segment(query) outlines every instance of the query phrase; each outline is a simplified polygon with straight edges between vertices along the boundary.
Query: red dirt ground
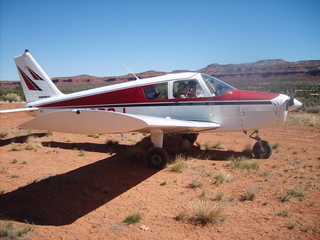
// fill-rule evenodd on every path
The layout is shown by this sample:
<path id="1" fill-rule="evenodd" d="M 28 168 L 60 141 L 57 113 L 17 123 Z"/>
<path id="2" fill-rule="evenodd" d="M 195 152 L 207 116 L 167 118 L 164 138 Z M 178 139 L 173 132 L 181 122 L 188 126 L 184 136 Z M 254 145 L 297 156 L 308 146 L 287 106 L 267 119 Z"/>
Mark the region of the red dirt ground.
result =
<path id="1" fill-rule="evenodd" d="M 149 168 L 145 161 L 130 163 L 126 154 L 143 136 L 139 134 L 126 134 L 123 142 L 118 135 L 95 136 L 64 134 L 55 132 L 51 135 L 40 131 L 20 130 L 15 126 L 31 118 L 24 113 L 0 115 L 0 130 L 9 129 L 9 135 L 0 141 L 0 211 L 1 217 L 0 224 L 5 225 L 10 219 L 16 231 L 25 227 L 32 228 L 23 238 L 28 239 L 256 239 L 320 239 L 320 153 L 319 149 L 320 131 L 317 126 L 296 126 L 287 124 L 278 128 L 260 131 L 261 138 L 279 146 L 268 160 L 259 160 L 261 164 L 258 170 L 231 169 L 227 158 L 235 154 L 243 155 L 242 151 L 248 144 L 252 145 L 255 141 L 240 133 L 220 133 L 200 134 L 197 143 L 214 142 L 222 141 L 224 149 L 209 151 L 215 160 L 207 160 L 192 156 L 205 151 L 194 145 L 187 154 L 191 156 L 187 159 L 188 168 L 181 173 L 173 172 L 168 168 L 158 171 Z M 201 197 L 212 207 L 220 206 L 223 210 L 224 221 L 202 225 L 190 220 L 195 215 L 190 204 Z M 37 136 L 44 147 L 34 150 L 26 150 L 26 140 L 30 134 Z M 128 216 L 139 210 L 142 215 L 142 222 L 128 225 L 122 222 Z M 214 177 L 222 169 L 231 176 L 230 182 L 216 185 Z M 292 197 L 287 201 L 281 201 L 279 193 L 294 189 L 301 195 Z M 247 189 L 257 190 L 255 200 L 244 202 L 243 197 Z M 112 148 L 106 146 L 106 140 L 119 140 L 119 145 Z M 0 109 L 21 107 L 22 105 L 0 105 Z M 196 180 L 203 185 L 193 189 L 190 184 Z M 216 201 L 216 195 L 219 191 L 225 195 L 221 201 Z M 181 221 L 175 219 L 182 212 L 188 217 Z M 280 211 L 288 216 L 279 216 Z"/>

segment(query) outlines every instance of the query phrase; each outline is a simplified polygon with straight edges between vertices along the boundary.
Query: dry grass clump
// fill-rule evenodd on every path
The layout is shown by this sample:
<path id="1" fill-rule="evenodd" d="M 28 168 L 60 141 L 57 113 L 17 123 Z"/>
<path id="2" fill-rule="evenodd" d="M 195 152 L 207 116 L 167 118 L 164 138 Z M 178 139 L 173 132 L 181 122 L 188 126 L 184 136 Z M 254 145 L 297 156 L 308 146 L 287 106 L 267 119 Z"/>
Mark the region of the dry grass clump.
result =
<path id="1" fill-rule="evenodd" d="M 194 178 L 190 184 L 190 188 L 194 188 L 193 189 L 197 188 L 201 188 L 203 185 L 202 181 L 197 178 Z"/>
<path id="2" fill-rule="evenodd" d="M 258 192 L 258 189 L 254 187 L 249 187 L 245 192 L 242 199 L 244 201 L 253 201 L 255 199 Z"/>
<path id="3" fill-rule="evenodd" d="M 98 134 L 89 134 L 86 136 L 94 138 L 98 138 L 102 135 Z"/>
<path id="4" fill-rule="evenodd" d="M 278 143 L 276 143 L 272 145 L 272 148 L 275 150 L 279 150 L 280 146 L 280 144 Z"/>
<path id="5" fill-rule="evenodd" d="M 201 144 L 197 143 L 199 147 L 205 149 L 203 150 L 218 149 L 224 149 L 224 143 L 220 141 L 218 142 L 206 142 Z"/>
<path id="6" fill-rule="evenodd" d="M 225 196 L 223 192 L 218 191 L 215 196 L 215 200 L 218 201 L 222 201 L 224 197 Z"/>
<path id="7" fill-rule="evenodd" d="M 291 215 L 291 213 L 290 212 L 286 210 L 283 210 L 279 212 L 275 215 L 285 217 L 290 217 Z"/>
<path id="8" fill-rule="evenodd" d="M 119 142 L 118 141 L 108 140 L 106 142 L 106 146 L 109 150 L 110 153 L 113 153 L 113 148 L 119 145 Z"/>
<path id="9" fill-rule="evenodd" d="M 129 148 L 126 153 L 126 155 L 128 159 L 129 163 L 136 163 L 141 162 L 145 159 L 146 155 L 146 153 L 143 149 L 136 147 L 132 148 Z"/>
<path id="10" fill-rule="evenodd" d="M 10 151 L 21 151 L 24 150 L 20 147 L 21 145 L 22 144 L 18 144 L 13 142 L 10 144 L 11 148 L 10 146 Z"/>
<path id="11" fill-rule="evenodd" d="M 15 229 L 12 222 L 8 221 L 3 221 L 5 222 L 0 223 L 0 238 L 3 239 L 19 239 L 32 230 L 32 227 L 28 226 L 24 226 L 23 228 L 19 229 Z"/>
<path id="12" fill-rule="evenodd" d="M 9 130 L 7 129 L 4 129 L 0 130 L 0 139 L 2 139 L 8 136 L 9 132 Z"/>
<path id="13" fill-rule="evenodd" d="M 280 201 L 283 202 L 289 201 L 292 197 L 294 197 L 298 198 L 299 201 L 303 201 L 305 198 L 305 193 L 303 188 L 301 187 L 292 187 L 288 190 L 285 190 L 281 188 L 281 189 L 279 193 Z"/>
<path id="14" fill-rule="evenodd" d="M 291 187 L 288 191 L 288 192 L 291 196 L 296 197 L 301 201 L 305 199 L 305 195 L 304 188 L 300 187 Z"/>
<path id="15" fill-rule="evenodd" d="M 106 142 L 106 146 L 109 147 L 113 147 L 118 145 L 120 143 L 117 141 L 111 140 L 107 140 Z"/>
<path id="16" fill-rule="evenodd" d="M 187 163 L 184 156 L 180 154 L 181 155 L 177 155 L 174 162 L 167 167 L 172 171 L 181 173 L 182 172 L 186 169 L 188 168 L 188 164 Z"/>
<path id="17" fill-rule="evenodd" d="M 260 161 L 253 160 L 243 156 L 241 157 L 235 158 L 233 157 L 229 159 L 230 163 L 227 165 L 229 166 L 234 169 L 234 168 L 247 169 L 253 169 L 258 170 L 260 167 Z"/>
<path id="18" fill-rule="evenodd" d="M 218 186 L 222 184 L 223 183 L 228 182 L 226 183 L 230 182 L 231 174 L 226 173 L 224 170 L 220 170 L 214 177 L 216 180 L 215 184 Z"/>
<path id="19" fill-rule="evenodd" d="M 137 211 L 130 215 L 126 217 L 124 221 L 123 222 L 129 225 L 130 224 L 137 223 L 141 221 L 142 219 L 142 213 L 141 215 L 140 210 Z"/>
<path id="20" fill-rule="evenodd" d="M 204 225 L 209 223 L 213 223 L 222 222 L 226 219 L 224 217 L 222 214 L 223 209 L 220 207 L 215 206 L 213 208 L 208 205 L 208 203 L 203 200 L 197 200 L 195 201 L 190 203 L 192 208 L 195 215 L 196 216 L 192 218 L 193 222 L 195 222 L 200 223 Z"/>
<path id="21" fill-rule="evenodd" d="M 25 149 L 28 150 L 36 150 L 43 147 L 42 144 L 42 143 L 39 138 L 38 138 L 34 136 L 29 136 L 26 142 L 26 146 Z"/>

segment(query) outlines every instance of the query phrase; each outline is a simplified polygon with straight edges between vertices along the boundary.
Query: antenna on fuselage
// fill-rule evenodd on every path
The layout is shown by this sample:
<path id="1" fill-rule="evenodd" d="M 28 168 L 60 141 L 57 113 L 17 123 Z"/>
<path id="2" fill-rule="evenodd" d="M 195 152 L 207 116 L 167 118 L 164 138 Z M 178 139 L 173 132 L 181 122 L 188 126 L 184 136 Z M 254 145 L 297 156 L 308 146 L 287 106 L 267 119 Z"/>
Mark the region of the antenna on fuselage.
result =
<path id="1" fill-rule="evenodd" d="M 123 62 L 120 63 L 122 63 L 124 67 L 126 67 L 129 72 L 135 76 L 136 80 L 140 80 L 140 78 L 135 75 Z"/>

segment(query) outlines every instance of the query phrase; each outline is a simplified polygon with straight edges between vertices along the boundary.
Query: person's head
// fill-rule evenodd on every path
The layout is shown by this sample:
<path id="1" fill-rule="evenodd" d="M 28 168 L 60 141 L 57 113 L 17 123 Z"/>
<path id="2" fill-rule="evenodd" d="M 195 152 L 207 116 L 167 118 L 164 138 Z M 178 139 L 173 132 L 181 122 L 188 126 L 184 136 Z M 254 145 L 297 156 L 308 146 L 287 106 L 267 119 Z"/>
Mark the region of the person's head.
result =
<path id="1" fill-rule="evenodd" d="M 189 89 L 188 85 L 184 82 L 180 82 L 178 86 L 178 93 L 186 93 L 190 90 Z"/>
<path id="2" fill-rule="evenodd" d="M 189 86 L 192 87 L 196 87 L 197 83 L 195 80 L 190 80 L 188 83 Z"/>
<path id="3" fill-rule="evenodd" d="M 189 88 L 190 86 L 190 91 L 193 90 L 195 91 L 197 87 L 197 82 L 194 80 L 192 80 L 188 82 Z"/>
<path id="4" fill-rule="evenodd" d="M 196 93 L 196 89 L 197 83 L 195 80 L 190 80 L 188 83 L 190 90 L 191 93 L 194 94 Z"/>

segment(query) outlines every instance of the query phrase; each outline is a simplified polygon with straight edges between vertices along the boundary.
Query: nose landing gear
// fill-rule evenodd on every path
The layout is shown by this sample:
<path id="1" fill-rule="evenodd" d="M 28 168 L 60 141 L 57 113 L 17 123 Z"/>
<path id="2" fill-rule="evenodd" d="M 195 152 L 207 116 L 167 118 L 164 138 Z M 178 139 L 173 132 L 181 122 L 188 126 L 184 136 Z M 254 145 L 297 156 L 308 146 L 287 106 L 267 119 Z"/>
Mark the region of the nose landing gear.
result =
<path id="1" fill-rule="evenodd" d="M 254 144 L 253 149 L 253 154 L 255 158 L 263 159 L 267 159 L 271 156 L 272 152 L 272 147 L 270 143 L 261 139 L 259 136 L 258 130 L 255 130 L 249 137 L 256 140 L 257 142 Z"/>

